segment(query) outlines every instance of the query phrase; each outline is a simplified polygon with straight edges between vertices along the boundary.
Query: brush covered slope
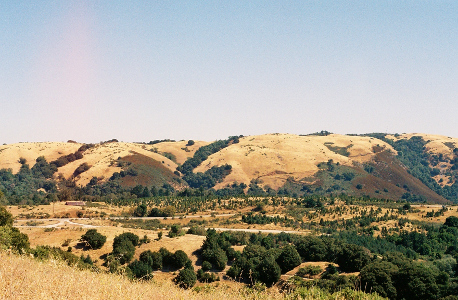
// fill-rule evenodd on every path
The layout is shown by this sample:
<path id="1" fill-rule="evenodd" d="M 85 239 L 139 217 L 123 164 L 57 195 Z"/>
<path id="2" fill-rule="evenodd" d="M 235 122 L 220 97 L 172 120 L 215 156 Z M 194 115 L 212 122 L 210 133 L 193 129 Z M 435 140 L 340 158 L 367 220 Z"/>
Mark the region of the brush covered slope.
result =
<path id="1" fill-rule="evenodd" d="M 133 188 L 137 197 L 154 195 L 162 188 L 162 194 L 180 193 L 185 190 L 212 193 L 222 196 L 239 194 L 266 195 L 341 194 L 375 197 L 396 200 L 402 199 L 413 202 L 447 203 L 457 201 L 458 187 L 458 139 L 435 135 L 417 134 L 389 135 L 385 134 L 343 135 L 321 132 L 309 135 L 269 134 L 254 136 L 236 136 L 215 142 L 162 140 L 145 143 L 125 143 L 114 140 L 97 144 L 82 144 L 70 141 L 66 143 L 23 143 L 0 146 L 0 188 L 4 194 L 15 196 L 18 202 L 70 189 L 73 195 L 106 196 L 110 194 L 131 193 Z M 66 200 L 62 195 L 59 199 Z"/>

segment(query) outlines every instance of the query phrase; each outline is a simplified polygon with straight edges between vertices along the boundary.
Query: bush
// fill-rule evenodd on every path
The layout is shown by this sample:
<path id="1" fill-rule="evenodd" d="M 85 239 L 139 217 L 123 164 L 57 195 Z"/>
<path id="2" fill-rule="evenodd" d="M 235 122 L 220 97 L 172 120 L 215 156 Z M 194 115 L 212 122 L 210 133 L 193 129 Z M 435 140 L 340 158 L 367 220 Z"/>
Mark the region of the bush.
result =
<path id="1" fill-rule="evenodd" d="M 216 249 L 207 249 L 203 251 L 202 255 L 203 259 L 208 261 L 211 262 L 214 268 L 219 270 L 223 270 L 226 266 L 228 259 L 225 251 L 218 247 L 214 248 Z"/>
<path id="2" fill-rule="evenodd" d="M 174 256 L 170 251 L 163 247 L 161 249 L 160 247 L 159 253 L 161 254 L 163 265 L 169 266 L 174 264 Z"/>
<path id="3" fill-rule="evenodd" d="M 370 262 L 370 257 L 367 251 L 363 247 L 356 245 L 348 244 L 343 246 L 340 253 L 338 254 L 337 261 L 342 271 L 347 272 L 357 272 L 359 271 Z"/>
<path id="4" fill-rule="evenodd" d="M 444 225 L 450 227 L 454 227 L 458 228 L 458 217 L 452 216 L 448 217 L 447 217 L 445 222 Z"/>
<path id="5" fill-rule="evenodd" d="M 178 285 L 183 288 L 188 289 L 194 286 L 197 280 L 197 278 L 196 274 L 193 269 L 187 268 L 183 268 L 185 269 L 180 270 L 179 274 L 174 278 L 174 282 Z"/>
<path id="6" fill-rule="evenodd" d="M 140 260 L 141 261 L 148 264 L 153 270 L 157 270 L 162 269 L 162 255 L 158 252 L 153 252 L 149 250 L 148 250 L 141 253 L 139 258 Z"/>
<path id="7" fill-rule="evenodd" d="M 371 291 L 376 292 L 383 297 L 387 297 L 394 300 L 397 296 L 397 292 L 394 283 L 394 278 L 398 271 L 398 267 L 393 264 L 389 262 L 383 261 L 376 261 L 366 266 L 362 269 L 360 274 L 361 278 L 361 283 L 366 289 Z"/>
<path id="8" fill-rule="evenodd" d="M 175 225 L 177 224 L 173 225 L 172 225 L 170 230 L 168 234 L 169 237 L 172 238 L 179 236 L 180 236 L 184 235 L 184 231 L 182 230 L 180 225 Z"/>
<path id="9" fill-rule="evenodd" d="M 187 255 L 184 251 L 180 250 L 178 250 L 174 253 L 173 258 L 174 266 L 177 268 L 181 268 L 185 266 L 185 265 L 189 259 Z"/>
<path id="10" fill-rule="evenodd" d="M 6 208 L 2 206 L 0 206 L 0 226 L 11 226 L 13 225 L 13 221 L 12 214 L 8 212 Z"/>
<path id="11" fill-rule="evenodd" d="M 121 242 L 121 240 L 130 240 L 133 245 L 134 246 L 138 246 L 140 240 L 138 236 L 130 232 L 125 232 L 118 236 L 117 235 L 114 239 L 113 246 L 114 248 L 116 244 Z"/>
<path id="12" fill-rule="evenodd" d="M 219 281 L 219 277 L 212 273 L 205 272 L 201 269 L 200 268 L 197 272 L 197 278 L 200 282 L 209 283 L 217 281 Z"/>
<path id="13" fill-rule="evenodd" d="M 118 259 L 121 264 L 123 264 L 130 261 L 135 253 L 135 247 L 139 242 L 139 238 L 137 235 L 127 232 L 115 237 L 113 244 L 113 252 L 114 257 Z"/>
<path id="14" fill-rule="evenodd" d="M 290 245 L 286 245 L 285 248 L 284 246 L 280 255 L 277 260 L 277 262 L 281 268 L 282 272 L 282 273 L 286 273 L 288 271 L 293 269 L 297 266 L 301 264 L 302 261 L 300 256 L 294 246 Z"/>
<path id="15" fill-rule="evenodd" d="M 281 269 L 277 263 L 271 255 L 267 255 L 261 262 L 258 266 L 257 269 L 258 276 L 258 280 L 264 283 L 268 286 L 270 286 L 277 282 L 280 278 L 281 273 Z"/>
<path id="16" fill-rule="evenodd" d="M 98 249 L 102 248 L 106 241 L 106 236 L 102 235 L 103 234 L 98 233 L 96 229 L 90 229 L 82 236 L 81 237 L 81 241 L 85 242 L 93 249 Z"/>
<path id="17" fill-rule="evenodd" d="M 141 261 L 136 260 L 134 261 L 128 265 L 128 267 L 132 272 L 133 277 L 137 278 L 138 279 L 143 279 L 148 280 L 153 278 L 151 266 Z"/>
<path id="18" fill-rule="evenodd" d="M 144 204 L 142 204 L 140 205 L 136 208 L 134 212 L 134 216 L 138 217 L 142 217 L 146 216 L 147 212 L 147 206 Z"/>
<path id="19" fill-rule="evenodd" d="M 322 270 L 320 266 L 312 266 L 308 265 L 310 266 L 306 266 L 299 269 L 296 274 L 298 276 L 304 277 L 309 276 L 314 276 L 319 274 L 323 271 Z"/>
<path id="20" fill-rule="evenodd" d="M 212 264 L 211 263 L 207 261 L 203 261 L 202 266 L 202 270 L 204 271 L 208 271 L 212 268 Z"/>

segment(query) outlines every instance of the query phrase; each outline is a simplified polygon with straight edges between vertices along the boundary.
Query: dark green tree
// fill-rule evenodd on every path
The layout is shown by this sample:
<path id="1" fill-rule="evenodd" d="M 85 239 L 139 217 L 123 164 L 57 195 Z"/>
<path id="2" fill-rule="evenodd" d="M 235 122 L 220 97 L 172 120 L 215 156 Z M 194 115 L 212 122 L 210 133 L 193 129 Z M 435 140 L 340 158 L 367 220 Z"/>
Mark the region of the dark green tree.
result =
<path id="1" fill-rule="evenodd" d="M 105 236 L 101 234 L 95 229 L 89 229 L 85 234 L 81 236 L 81 241 L 86 242 L 91 248 L 92 249 L 98 249 L 102 248 L 106 241 L 106 236 Z"/>
<path id="2" fill-rule="evenodd" d="M 273 256 L 269 255 L 266 255 L 261 261 L 259 265 L 258 265 L 256 269 L 258 274 L 257 279 L 258 280 L 264 283 L 268 286 L 272 286 L 275 283 L 280 279 L 281 271 L 281 269 L 275 260 Z"/>
<path id="3" fill-rule="evenodd" d="M 361 286 L 365 288 L 366 292 L 376 292 L 383 297 L 386 297 L 390 299 L 396 299 L 397 295 L 397 291 L 395 286 L 393 280 L 394 275 L 398 273 L 398 267 L 393 264 L 389 262 L 383 261 L 376 261 L 369 264 L 362 269 L 360 274 L 361 280 Z"/>
<path id="4" fill-rule="evenodd" d="M 282 251 L 280 255 L 277 260 L 276 260 L 281 269 L 282 273 L 285 273 L 293 269 L 297 266 L 301 264 L 302 261 L 300 256 L 296 249 L 293 245 L 287 245 L 282 248 Z"/>
<path id="5" fill-rule="evenodd" d="M 128 267 L 132 272 L 132 274 L 135 278 L 140 279 L 148 280 L 153 278 L 152 270 L 151 266 L 146 263 L 142 261 L 134 260 L 133 262 L 128 265 Z"/>
<path id="6" fill-rule="evenodd" d="M 145 217 L 147 213 L 147 206 L 145 204 L 141 204 L 135 209 L 134 214 L 134 216 L 139 217 Z"/>
<path id="7" fill-rule="evenodd" d="M 185 265 L 189 260 L 188 256 L 187 255 L 184 251 L 180 250 L 178 250 L 174 253 L 173 257 L 174 265 L 176 268 L 181 268 L 185 266 Z"/>
<path id="8" fill-rule="evenodd" d="M 12 214 L 8 212 L 6 208 L 4 206 L 0 206 L 0 226 L 11 226 L 13 225 L 13 221 Z"/>
<path id="9" fill-rule="evenodd" d="M 194 286 L 197 280 L 197 278 L 196 274 L 194 270 L 190 268 L 185 268 L 181 270 L 180 270 L 179 274 L 174 278 L 174 282 L 182 288 L 188 289 Z"/>

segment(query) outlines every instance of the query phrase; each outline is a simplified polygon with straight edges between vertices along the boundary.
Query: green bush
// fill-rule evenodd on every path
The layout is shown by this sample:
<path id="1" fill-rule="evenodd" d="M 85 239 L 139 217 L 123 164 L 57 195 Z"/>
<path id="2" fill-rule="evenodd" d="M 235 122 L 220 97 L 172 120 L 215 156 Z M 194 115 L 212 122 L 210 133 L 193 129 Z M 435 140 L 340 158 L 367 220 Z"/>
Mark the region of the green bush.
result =
<path id="1" fill-rule="evenodd" d="M 98 233 L 96 229 L 90 229 L 82 236 L 81 237 L 81 241 L 85 242 L 93 249 L 98 249 L 102 248 L 106 241 L 106 236 L 102 235 L 103 234 Z"/>
<path id="2" fill-rule="evenodd" d="M 271 255 L 267 255 L 260 263 L 257 267 L 258 278 L 257 279 L 262 282 L 266 284 L 268 286 L 270 286 L 276 283 L 280 278 L 281 273 L 281 269 L 280 267 L 275 260 Z"/>
<path id="3" fill-rule="evenodd" d="M 132 258 L 135 253 L 135 247 L 130 239 L 126 238 L 124 238 L 116 239 L 120 237 L 121 236 L 117 236 L 114 241 L 113 244 L 113 251 L 112 253 L 115 258 L 118 259 L 120 264 L 123 264 L 129 262 Z"/>
<path id="4" fill-rule="evenodd" d="M 208 271 L 212 268 L 212 264 L 211 263 L 207 261 L 203 261 L 202 266 L 202 270 L 204 271 Z"/>
<path id="5" fill-rule="evenodd" d="M 162 255 L 158 252 L 153 252 L 150 250 L 148 250 L 141 253 L 139 258 L 140 260 L 141 261 L 148 264 L 153 270 L 157 270 L 162 269 Z"/>
<path id="6" fill-rule="evenodd" d="M 299 254 L 293 245 L 286 245 L 285 248 L 284 246 L 280 255 L 277 260 L 276 260 L 280 267 L 281 267 L 282 273 L 285 273 L 293 269 L 297 266 L 301 264 L 302 260 Z"/>
<path id="7" fill-rule="evenodd" d="M 13 219 L 11 213 L 10 214 L 4 206 L 0 206 L 0 226 L 12 226 L 13 224 Z"/>
<path id="8" fill-rule="evenodd" d="M 145 217 L 147 213 L 147 206 L 144 204 L 139 205 L 137 208 L 136 208 L 134 212 L 134 216 L 139 217 Z"/>
<path id="9" fill-rule="evenodd" d="M 120 235 L 115 237 L 114 240 L 113 244 L 113 248 L 119 243 L 123 240 L 129 240 L 132 244 L 134 246 L 138 246 L 140 240 L 138 236 L 130 232 L 125 232 Z"/>
<path id="10" fill-rule="evenodd" d="M 173 258 L 174 266 L 177 268 L 181 268 L 185 266 L 185 265 L 189 259 L 187 255 L 184 251 L 180 250 L 178 250 L 174 253 Z"/>
<path id="11" fill-rule="evenodd" d="M 168 234 L 169 237 L 172 238 L 179 236 L 180 236 L 184 235 L 184 231 L 182 229 L 180 225 L 175 224 L 173 225 L 172 225 L 170 230 Z"/>
<path id="12" fill-rule="evenodd" d="M 142 261 L 134 260 L 136 261 L 134 261 L 128 265 L 128 267 L 132 272 L 133 277 L 140 279 L 148 280 L 153 278 L 152 269 L 150 265 Z"/>
<path id="13" fill-rule="evenodd" d="M 304 277 L 309 276 L 314 276 L 319 274 L 323 271 L 322 270 L 320 266 L 312 266 L 308 265 L 299 269 L 296 274 L 298 276 Z"/>
<path id="14" fill-rule="evenodd" d="M 188 289 L 194 286 L 197 280 L 197 276 L 193 269 L 187 268 L 183 268 L 185 269 L 180 270 L 179 274 L 174 278 L 174 282 L 178 285 L 183 288 Z"/>

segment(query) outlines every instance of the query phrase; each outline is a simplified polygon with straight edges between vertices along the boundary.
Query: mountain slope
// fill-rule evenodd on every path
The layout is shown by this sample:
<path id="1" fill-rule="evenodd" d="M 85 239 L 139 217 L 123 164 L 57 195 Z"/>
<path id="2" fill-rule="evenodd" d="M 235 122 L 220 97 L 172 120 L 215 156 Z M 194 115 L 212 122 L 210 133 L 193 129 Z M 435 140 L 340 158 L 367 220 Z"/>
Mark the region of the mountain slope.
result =
<path id="1" fill-rule="evenodd" d="M 71 188 L 109 184 L 109 189 L 100 188 L 96 195 L 115 192 L 125 193 L 137 185 L 160 188 L 182 190 L 188 186 L 197 189 L 226 189 L 237 183 L 236 192 L 289 195 L 344 193 L 359 196 L 368 196 L 396 200 L 439 202 L 458 201 L 458 139 L 436 135 L 418 134 L 389 135 L 385 134 L 341 135 L 322 132 L 313 135 L 269 134 L 254 136 L 235 136 L 228 139 L 210 143 L 201 141 L 155 141 L 148 144 L 111 141 L 93 145 L 89 145 L 72 142 L 64 143 L 23 143 L 0 146 L 0 169 L 11 169 L 11 171 L 0 170 L 0 188 L 12 195 L 26 196 L 41 188 L 49 192 L 55 190 L 51 181 L 63 182 L 65 187 Z M 26 189 L 28 182 L 33 182 L 31 191 Z M 38 159 L 40 163 L 34 164 L 41 155 L 46 161 Z M 21 186 L 19 193 L 15 190 L 15 186 Z M 42 178 L 36 180 L 33 176 Z"/>

